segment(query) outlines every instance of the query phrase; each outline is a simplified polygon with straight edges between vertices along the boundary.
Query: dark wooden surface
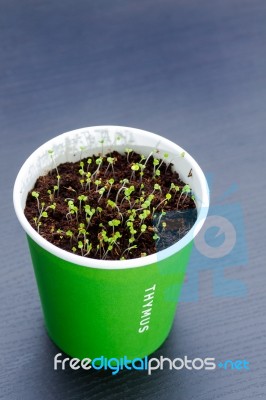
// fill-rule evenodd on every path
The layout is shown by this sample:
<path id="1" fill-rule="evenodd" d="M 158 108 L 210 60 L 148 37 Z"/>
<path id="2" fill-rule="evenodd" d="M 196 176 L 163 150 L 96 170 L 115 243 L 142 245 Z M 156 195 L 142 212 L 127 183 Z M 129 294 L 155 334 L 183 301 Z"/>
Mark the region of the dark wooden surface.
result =
<path id="1" fill-rule="evenodd" d="M 0 341 L 0 398 L 9 400 L 90 399 L 128 399 L 229 400 L 264 399 L 266 395 L 265 317 L 266 297 L 265 282 L 265 226 L 266 44 L 266 0 L 97 0 L 55 1 L 25 0 L 0 0 L 0 127 L 2 143 L 0 149 L 1 198 Z M 159 133 L 175 141 L 188 150 L 212 178 L 212 204 L 230 208 L 235 202 L 243 210 L 243 220 L 235 220 L 245 234 L 243 248 L 248 250 L 247 259 L 227 259 L 223 272 L 226 279 L 240 281 L 241 292 L 236 284 L 226 295 L 213 289 L 218 263 L 206 259 L 206 265 L 198 269 L 198 283 L 191 289 L 190 278 L 201 260 L 193 259 L 189 266 L 188 277 L 170 337 L 155 354 L 171 357 L 214 357 L 219 360 L 244 358 L 250 362 L 250 371 L 217 370 L 213 371 L 156 371 L 150 377 L 144 372 L 123 372 L 114 377 L 109 373 L 69 371 L 53 371 L 53 357 L 58 351 L 45 334 L 38 295 L 25 238 L 13 212 L 12 201 L 12 186 L 18 170 L 25 159 L 36 147 L 55 135 L 71 129 L 97 124 L 115 124 L 138 127 Z M 232 184 L 238 189 L 229 196 L 225 193 Z"/>

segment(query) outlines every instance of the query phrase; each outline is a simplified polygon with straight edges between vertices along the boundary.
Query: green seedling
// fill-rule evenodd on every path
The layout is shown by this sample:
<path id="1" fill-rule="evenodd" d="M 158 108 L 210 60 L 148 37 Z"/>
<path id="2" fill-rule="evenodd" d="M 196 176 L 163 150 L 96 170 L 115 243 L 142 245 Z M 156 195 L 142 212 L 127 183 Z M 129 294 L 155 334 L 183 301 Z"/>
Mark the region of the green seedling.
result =
<path id="1" fill-rule="evenodd" d="M 68 203 L 68 213 L 66 215 L 67 219 L 69 216 L 71 220 L 72 219 L 72 215 L 75 214 L 77 222 L 78 220 L 78 207 L 75 206 L 73 200 L 69 200 Z"/>
<path id="2" fill-rule="evenodd" d="M 174 191 L 174 197 L 173 197 L 174 199 L 177 193 L 180 189 L 178 185 L 176 185 L 173 183 L 172 182 L 169 190 L 168 193 L 170 193 L 170 191 Z"/>
<path id="3" fill-rule="evenodd" d="M 140 229 L 140 233 L 138 237 L 138 240 L 142 234 L 146 232 L 147 228 L 147 225 L 145 224 L 141 224 Z"/>
<path id="4" fill-rule="evenodd" d="M 73 232 L 71 230 L 67 230 L 65 234 L 67 238 L 68 236 L 70 240 L 70 245 L 72 245 L 72 243 L 74 236 Z"/>
<path id="5" fill-rule="evenodd" d="M 162 229 L 164 232 L 167 226 L 167 223 L 165 221 L 163 222 L 162 223 Z"/>
<path id="6" fill-rule="evenodd" d="M 114 234 L 114 228 L 120 225 L 121 223 L 121 221 L 117 219 L 112 219 L 114 220 L 108 221 L 108 225 L 112 227 L 113 231 L 113 236 Z"/>
<path id="7" fill-rule="evenodd" d="M 106 140 L 103 139 L 99 140 L 100 145 L 101 143 L 101 153 L 103 157 L 103 146 L 105 141 Z"/>
<path id="8" fill-rule="evenodd" d="M 111 166 L 113 175 L 115 174 L 114 168 L 114 164 L 116 160 L 116 158 L 114 157 L 107 157 L 107 161 L 108 163 L 105 173 L 106 174 L 110 166 Z"/>
<path id="9" fill-rule="evenodd" d="M 141 221 L 141 223 L 151 214 L 150 210 L 146 209 L 144 209 L 142 213 L 138 215 L 138 216 Z"/>
<path id="10" fill-rule="evenodd" d="M 87 172 L 86 175 L 86 181 L 85 190 L 89 189 L 90 191 L 90 186 L 92 179 L 91 181 L 91 176 L 92 176 L 90 172 Z"/>
<path id="11" fill-rule="evenodd" d="M 82 177 L 83 176 L 85 175 L 84 166 L 84 162 L 82 161 L 80 161 L 80 166 L 79 173 Z"/>
<path id="12" fill-rule="evenodd" d="M 102 182 L 102 179 L 101 178 L 96 180 L 95 179 L 94 183 L 96 186 L 96 191 L 97 191 L 99 186 Z"/>
<path id="13" fill-rule="evenodd" d="M 154 191 L 158 191 L 162 192 L 161 186 L 159 184 L 155 183 L 154 186 L 153 192 L 152 193 L 156 192 Z"/>
<path id="14" fill-rule="evenodd" d="M 132 184 L 129 188 L 125 188 L 124 191 L 124 195 L 123 199 L 122 199 L 120 204 L 122 204 L 124 200 L 127 200 L 129 202 L 130 206 L 131 209 L 131 204 L 130 199 L 132 192 L 136 191 L 135 190 L 135 188 Z"/>
<path id="15" fill-rule="evenodd" d="M 107 181 L 108 183 L 108 190 L 107 197 L 108 199 L 113 185 L 115 181 L 113 178 L 111 178 Z"/>
<path id="16" fill-rule="evenodd" d="M 88 172 L 92 163 L 92 159 L 90 158 L 88 158 L 87 161 L 87 172 Z"/>
<path id="17" fill-rule="evenodd" d="M 98 190 L 98 191 L 100 195 L 99 199 L 98 200 L 98 204 L 100 202 L 102 198 L 104 193 L 106 190 L 105 186 L 104 188 L 103 186 L 102 188 Z"/>
<path id="18" fill-rule="evenodd" d="M 84 195 L 80 195 L 79 197 L 78 195 L 79 205 L 79 210 L 80 214 L 82 211 L 82 207 L 81 209 L 82 205 L 82 201 L 85 202 L 87 201 L 88 197 Z"/>
<path id="19" fill-rule="evenodd" d="M 156 227 L 157 229 L 159 227 L 162 217 L 166 215 L 166 212 L 162 210 L 160 213 Z"/>
<path id="20" fill-rule="evenodd" d="M 86 216 L 87 228 L 86 228 L 87 230 L 91 222 L 91 220 L 96 211 L 95 208 L 91 208 L 90 205 L 85 205 L 84 208 Z"/>
<path id="21" fill-rule="evenodd" d="M 92 176 L 96 175 L 97 176 L 99 172 L 101 166 L 103 162 L 103 157 L 99 157 L 95 160 L 96 166 L 97 164 L 97 169 L 95 171 Z"/>
<path id="22" fill-rule="evenodd" d="M 156 232 L 153 236 L 153 240 L 158 241 L 160 240 L 160 237 Z"/>
<path id="23" fill-rule="evenodd" d="M 165 199 L 163 200 L 155 207 L 153 209 L 152 215 L 154 215 L 154 214 L 159 207 L 164 203 L 166 203 L 167 205 L 168 201 L 172 198 L 172 195 L 169 193 L 168 192 L 165 196 Z"/>
<path id="24" fill-rule="evenodd" d="M 48 154 L 49 154 L 52 161 L 54 167 L 56 171 L 57 183 L 58 189 L 57 189 L 58 191 L 58 195 L 59 193 L 59 188 L 60 178 L 61 178 L 56 164 L 55 162 L 54 155 L 54 151 L 52 150 L 48 150 Z"/>
<path id="25" fill-rule="evenodd" d="M 178 207 L 179 206 L 182 195 L 186 194 L 185 195 L 185 196 L 182 202 L 182 204 L 183 204 L 187 197 L 190 192 L 191 194 L 191 189 L 189 185 L 187 183 L 182 189 L 182 190 L 177 203 L 177 209 Z"/>
<path id="26" fill-rule="evenodd" d="M 36 198 L 38 211 L 40 212 L 40 208 L 39 197 L 39 192 L 35 191 L 34 191 L 31 193 L 34 198 Z"/>
<path id="27" fill-rule="evenodd" d="M 139 170 L 140 168 L 139 164 L 137 163 L 133 163 L 131 167 L 132 173 L 130 178 L 130 182 L 132 179 L 135 179 L 135 172 Z"/>
<path id="28" fill-rule="evenodd" d="M 126 252 L 130 252 L 132 250 L 137 248 L 137 245 L 133 245 L 131 246 L 130 246 L 126 249 L 124 250 L 122 254 L 120 259 L 123 260 L 126 258 L 123 256 Z"/>
<path id="29" fill-rule="evenodd" d="M 129 162 L 129 155 L 133 150 L 129 148 L 127 148 L 126 147 L 125 152 L 127 155 L 127 162 Z"/>

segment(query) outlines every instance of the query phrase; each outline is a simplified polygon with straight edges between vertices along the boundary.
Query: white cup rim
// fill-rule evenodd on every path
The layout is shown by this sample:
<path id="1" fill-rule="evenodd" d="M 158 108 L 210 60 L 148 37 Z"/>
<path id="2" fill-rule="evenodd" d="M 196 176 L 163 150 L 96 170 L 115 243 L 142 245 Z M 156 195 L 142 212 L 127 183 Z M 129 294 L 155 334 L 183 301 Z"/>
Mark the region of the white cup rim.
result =
<path id="1" fill-rule="evenodd" d="M 209 191 L 207 182 L 203 172 L 192 156 L 185 150 L 173 142 L 159 135 L 140 129 L 129 127 L 107 125 L 102 126 L 95 126 L 82 128 L 66 132 L 60 135 L 56 136 L 39 147 L 26 159 L 19 172 L 15 181 L 13 192 L 13 201 L 16 214 L 19 221 L 27 235 L 41 247 L 50 253 L 70 263 L 85 267 L 100 269 L 124 269 L 141 267 L 160 262 L 174 254 L 180 251 L 190 243 L 200 230 L 207 216 L 209 205 Z M 88 130 L 103 129 L 125 129 L 136 133 L 136 132 L 150 136 L 151 140 L 156 140 L 169 145 L 179 154 L 185 152 L 186 158 L 193 169 L 193 174 L 197 175 L 199 179 L 202 193 L 201 202 L 201 206 L 197 209 L 198 213 L 197 220 L 190 230 L 181 240 L 165 249 L 151 255 L 144 257 L 136 258 L 128 260 L 103 260 L 84 257 L 73 254 L 54 245 L 42 237 L 30 224 L 25 216 L 21 201 L 21 187 L 20 183 L 27 172 L 29 166 L 39 153 L 48 148 L 52 148 L 54 142 L 62 138 L 67 135 L 69 136 L 84 132 Z"/>

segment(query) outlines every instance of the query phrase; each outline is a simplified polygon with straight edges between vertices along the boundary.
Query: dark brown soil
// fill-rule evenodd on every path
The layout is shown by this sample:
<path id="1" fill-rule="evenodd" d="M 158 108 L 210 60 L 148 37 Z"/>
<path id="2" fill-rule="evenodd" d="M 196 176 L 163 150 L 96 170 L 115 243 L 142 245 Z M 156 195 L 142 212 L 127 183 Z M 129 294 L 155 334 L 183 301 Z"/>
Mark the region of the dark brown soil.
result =
<path id="1" fill-rule="evenodd" d="M 83 171 L 92 173 L 90 187 L 86 182 L 86 175 L 82 175 L 80 162 L 60 164 L 57 168 L 60 175 L 59 189 L 53 194 L 54 186 L 58 184 L 57 172 L 54 168 L 48 175 L 39 177 L 32 190 L 28 195 L 25 210 L 25 214 L 31 225 L 47 240 L 66 251 L 92 258 L 111 260 L 115 260 L 123 258 L 130 259 L 152 254 L 168 247 L 182 238 L 196 221 L 197 213 L 191 190 L 186 193 L 182 192 L 185 183 L 180 180 L 178 173 L 173 171 L 172 165 L 158 158 L 160 164 L 154 167 L 153 160 L 153 155 L 149 157 L 141 178 L 140 171 L 133 171 L 130 166 L 140 162 L 141 157 L 138 153 L 122 154 L 113 152 L 104 156 L 97 174 L 92 174 L 97 170 L 98 166 L 95 161 L 100 156 L 91 156 L 92 164 L 87 164 L 87 158 L 82 160 L 84 164 Z M 124 188 L 117 194 L 122 185 L 121 179 L 129 179 L 125 187 L 135 186 L 129 199 L 125 198 Z M 130 216 L 130 206 L 136 214 L 132 227 L 136 232 L 131 233 L 128 224 Z M 84 205 L 88 205 L 96 211 L 89 222 L 90 215 L 85 213 Z M 149 194 L 154 194 L 150 206 L 143 205 Z M 138 216 L 143 214 L 143 210 L 150 210 L 150 214 L 143 220 Z M 70 213 L 68 201 L 72 201 L 77 210 Z M 118 221 L 119 226 L 111 227 L 108 222 L 114 220 Z M 113 167 L 107 162 L 107 157 L 114 157 Z M 171 183 L 179 187 L 178 191 L 170 190 Z M 160 165 L 160 176 L 154 176 L 154 172 Z M 88 197 L 84 201 L 77 199 L 81 195 Z M 116 203 L 114 207 L 107 203 L 108 199 Z M 154 190 L 154 184 L 160 185 L 160 190 Z M 95 180 L 102 180 L 97 189 Z M 98 192 L 103 186 L 105 191 L 102 195 Z M 38 199 L 32 195 L 32 191 L 37 192 Z M 113 244 L 116 231 L 120 233 Z M 171 193 L 171 199 L 166 199 L 167 193 Z M 48 208 L 55 203 L 55 209 Z M 144 232 L 140 232 L 142 225 L 147 225 L 143 227 Z M 115 183 L 107 182 L 113 178 Z M 161 217 L 162 210 L 166 213 Z M 39 201 L 39 212 L 37 201 Z M 44 214 L 40 217 L 42 210 Z"/>

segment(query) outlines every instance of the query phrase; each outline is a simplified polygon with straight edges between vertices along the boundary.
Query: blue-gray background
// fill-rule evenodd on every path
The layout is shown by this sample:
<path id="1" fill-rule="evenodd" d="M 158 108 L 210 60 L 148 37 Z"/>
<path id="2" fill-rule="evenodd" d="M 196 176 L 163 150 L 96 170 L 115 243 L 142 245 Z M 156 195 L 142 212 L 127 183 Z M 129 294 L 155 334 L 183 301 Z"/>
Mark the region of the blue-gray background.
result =
<path id="1" fill-rule="evenodd" d="M 1 198 L 0 341 L 0 398 L 12 400 L 55 399 L 124 399 L 237 400 L 265 398 L 265 327 L 265 241 L 264 237 L 265 205 L 266 52 L 266 0 L 63 0 L 23 0 L 0 0 L 0 134 L 2 141 L 0 149 Z M 38 146 L 55 135 L 71 129 L 98 124 L 114 124 L 138 127 L 159 133 L 178 143 L 194 156 L 211 179 L 213 213 L 238 211 L 232 222 L 241 237 L 239 257 L 228 257 L 217 276 L 216 264 L 198 254 L 190 263 L 187 279 L 170 337 L 156 354 L 171 357 L 214 357 L 218 360 L 245 359 L 250 362 L 250 371 L 156 371 L 150 377 L 144 372 L 124 372 L 113 378 L 110 373 L 88 373 L 69 370 L 61 372 L 53 372 L 53 357 L 59 351 L 46 337 L 38 295 L 24 235 L 14 215 L 11 192 L 16 173 L 27 156 Z"/>

